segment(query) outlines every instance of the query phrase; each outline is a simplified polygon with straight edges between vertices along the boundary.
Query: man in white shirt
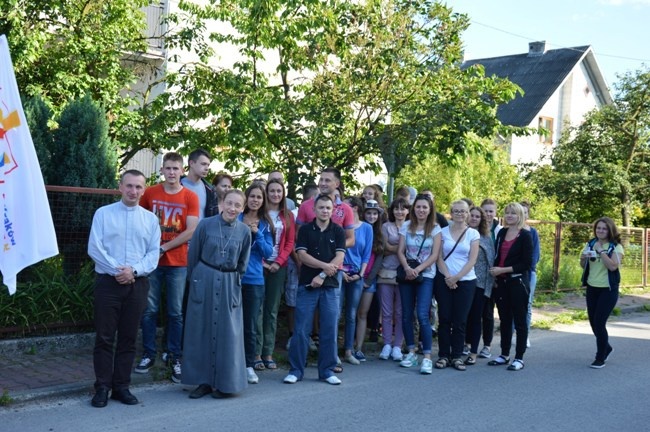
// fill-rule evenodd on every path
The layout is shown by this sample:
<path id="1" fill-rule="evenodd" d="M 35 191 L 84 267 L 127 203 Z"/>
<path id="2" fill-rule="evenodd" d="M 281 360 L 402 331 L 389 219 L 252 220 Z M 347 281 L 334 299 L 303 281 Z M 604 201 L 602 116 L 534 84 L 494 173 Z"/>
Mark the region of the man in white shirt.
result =
<path id="1" fill-rule="evenodd" d="M 108 391 L 112 390 L 111 398 L 128 405 L 135 405 L 139 400 L 129 392 L 131 369 L 135 356 L 135 342 L 141 318 L 147 304 L 149 285 L 147 275 L 156 269 L 158 262 L 161 233 L 157 217 L 151 212 L 139 206 L 139 202 L 145 190 L 145 175 L 136 170 L 127 170 L 121 177 L 119 187 L 122 197 L 120 201 L 99 208 L 94 215 L 88 245 L 88 253 L 95 263 L 96 278 L 94 296 L 94 320 L 96 332 L 96 339 L 93 355 L 94 368 L 96 377 L 95 386 L 96 393 L 91 402 L 92 406 L 100 408 L 106 406 L 108 401 Z M 116 332 L 117 340 L 115 353 L 113 349 Z"/>

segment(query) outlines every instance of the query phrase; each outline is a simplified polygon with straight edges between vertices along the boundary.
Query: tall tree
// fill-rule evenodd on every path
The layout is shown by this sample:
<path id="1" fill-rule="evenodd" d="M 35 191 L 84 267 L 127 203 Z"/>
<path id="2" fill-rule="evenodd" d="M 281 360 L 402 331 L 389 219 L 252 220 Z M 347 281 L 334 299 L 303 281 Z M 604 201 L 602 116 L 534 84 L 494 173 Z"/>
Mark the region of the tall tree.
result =
<path id="1" fill-rule="evenodd" d="M 615 86 L 616 92 L 613 104 L 590 112 L 580 126 L 569 129 L 552 154 L 551 165 L 538 168 L 531 176 L 546 194 L 555 196 L 562 205 L 560 215 L 562 219 L 589 222 L 603 215 L 610 215 L 621 221 L 624 226 L 630 226 L 634 220 L 642 217 L 642 212 L 648 212 L 650 198 L 650 70 L 646 69 L 626 73 Z"/>
<path id="2" fill-rule="evenodd" d="M 229 163 L 229 169 L 251 173 L 280 168 L 286 171 L 291 185 L 299 185 L 310 179 L 324 166 L 333 165 L 350 174 L 356 170 L 379 170 L 381 156 L 395 175 L 404 166 L 426 154 L 437 153 L 446 162 L 473 152 L 485 153 L 489 149 L 465 138 L 470 130 L 481 136 L 492 136 L 501 126 L 496 118 L 496 106 L 513 98 L 518 88 L 508 81 L 484 76 L 482 68 L 460 69 L 462 47 L 460 35 L 469 23 L 467 18 L 432 0 L 369 0 L 358 2 L 324 2 L 316 0 L 275 0 L 262 2 L 250 0 L 222 0 L 202 8 L 182 1 L 179 6 L 194 18 L 217 20 L 229 24 L 215 27 L 221 31 L 209 34 L 209 39 L 225 46 L 238 46 L 240 57 L 229 70 L 209 66 L 210 52 L 206 51 L 198 34 L 194 42 L 204 61 L 185 66 L 166 78 L 171 92 L 143 107 L 142 113 L 149 132 L 140 141 L 143 146 L 178 147 L 209 146 L 215 149 L 215 157 Z"/>

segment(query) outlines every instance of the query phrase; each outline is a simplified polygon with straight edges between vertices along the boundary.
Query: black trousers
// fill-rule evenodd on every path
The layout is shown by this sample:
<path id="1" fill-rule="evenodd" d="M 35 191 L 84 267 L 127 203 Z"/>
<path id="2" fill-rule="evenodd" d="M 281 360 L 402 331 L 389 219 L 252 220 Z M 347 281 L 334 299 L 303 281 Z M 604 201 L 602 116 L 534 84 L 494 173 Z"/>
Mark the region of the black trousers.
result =
<path id="1" fill-rule="evenodd" d="M 513 320 L 517 336 L 515 354 L 515 358 L 523 360 L 528 337 L 527 314 L 530 288 L 523 277 L 512 278 L 508 277 L 504 278 L 497 278 L 497 288 L 496 305 L 498 310 L 500 322 L 501 348 L 501 354 L 508 358 L 511 347 Z"/>
<path id="2" fill-rule="evenodd" d="M 96 332 L 96 339 L 93 354 L 93 361 L 96 378 L 95 388 L 105 387 L 115 390 L 129 389 L 131 370 L 135 356 L 135 343 L 142 315 L 147 305 L 149 286 L 148 278 L 144 277 L 136 278 L 135 283 L 123 285 L 118 283 L 111 275 L 97 274 L 95 283 L 94 300 L 94 320 Z M 117 332 L 117 344 L 114 352 L 114 344 Z"/>

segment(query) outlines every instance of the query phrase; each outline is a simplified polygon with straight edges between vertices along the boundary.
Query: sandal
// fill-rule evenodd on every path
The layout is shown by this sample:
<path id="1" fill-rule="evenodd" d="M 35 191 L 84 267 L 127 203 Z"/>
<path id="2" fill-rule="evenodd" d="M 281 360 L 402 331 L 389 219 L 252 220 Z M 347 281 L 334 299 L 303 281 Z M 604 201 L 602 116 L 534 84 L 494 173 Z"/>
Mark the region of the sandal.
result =
<path id="1" fill-rule="evenodd" d="M 469 356 L 467 357 L 464 363 L 466 365 L 475 365 L 476 363 L 476 358 L 471 356 Z"/>
<path id="2" fill-rule="evenodd" d="M 490 366 L 498 366 L 507 365 L 509 361 L 509 357 L 506 357 L 502 355 L 499 356 L 493 360 L 489 361 L 487 364 Z"/>
<path id="3" fill-rule="evenodd" d="M 275 361 L 272 359 L 268 360 L 262 360 L 264 365 L 266 369 L 273 370 L 277 369 L 277 365 Z"/>
<path id="4" fill-rule="evenodd" d="M 340 363 L 338 363 L 333 369 L 332 371 L 335 373 L 342 373 L 343 371 L 343 365 Z"/>
<path id="5" fill-rule="evenodd" d="M 435 366 L 435 368 L 438 369 L 443 369 L 448 367 L 449 365 L 449 360 L 446 358 L 440 358 L 436 361 Z"/>
<path id="6" fill-rule="evenodd" d="M 467 369 L 466 368 L 465 364 L 461 358 L 457 358 L 452 360 L 452 364 L 453 368 L 459 371 L 464 371 Z"/>
<path id="7" fill-rule="evenodd" d="M 265 370 L 265 363 L 261 360 L 255 360 L 253 364 L 253 369 L 257 371 L 261 371 Z"/>
<path id="8" fill-rule="evenodd" d="M 508 366 L 507 370 L 514 371 L 518 371 L 524 368 L 524 364 L 523 360 L 517 359 L 516 359 Z"/>

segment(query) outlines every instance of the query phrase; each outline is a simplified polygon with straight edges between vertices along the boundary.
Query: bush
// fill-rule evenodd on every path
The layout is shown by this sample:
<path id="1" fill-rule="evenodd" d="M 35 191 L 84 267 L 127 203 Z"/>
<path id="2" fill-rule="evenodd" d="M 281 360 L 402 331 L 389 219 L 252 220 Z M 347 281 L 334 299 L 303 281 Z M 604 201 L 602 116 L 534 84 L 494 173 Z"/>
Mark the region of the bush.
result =
<path id="1" fill-rule="evenodd" d="M 0 295 L 0 328 L 18 328 L 14 336 L 23 336 L 29 333 L 50 333 L 53 328 L 58 328 L 62 324 L 74 325 L 78 323 L 90 323 L 93 318 L 93 299 L 94 267 L 93 262 L 87 262 L 76 276 L 68 277 L 63 270 L 63 259 L 59 256 L 47 260 L 30 267 L 20 274 L 16 295 L 10 296 L 6 293 Z"/>

